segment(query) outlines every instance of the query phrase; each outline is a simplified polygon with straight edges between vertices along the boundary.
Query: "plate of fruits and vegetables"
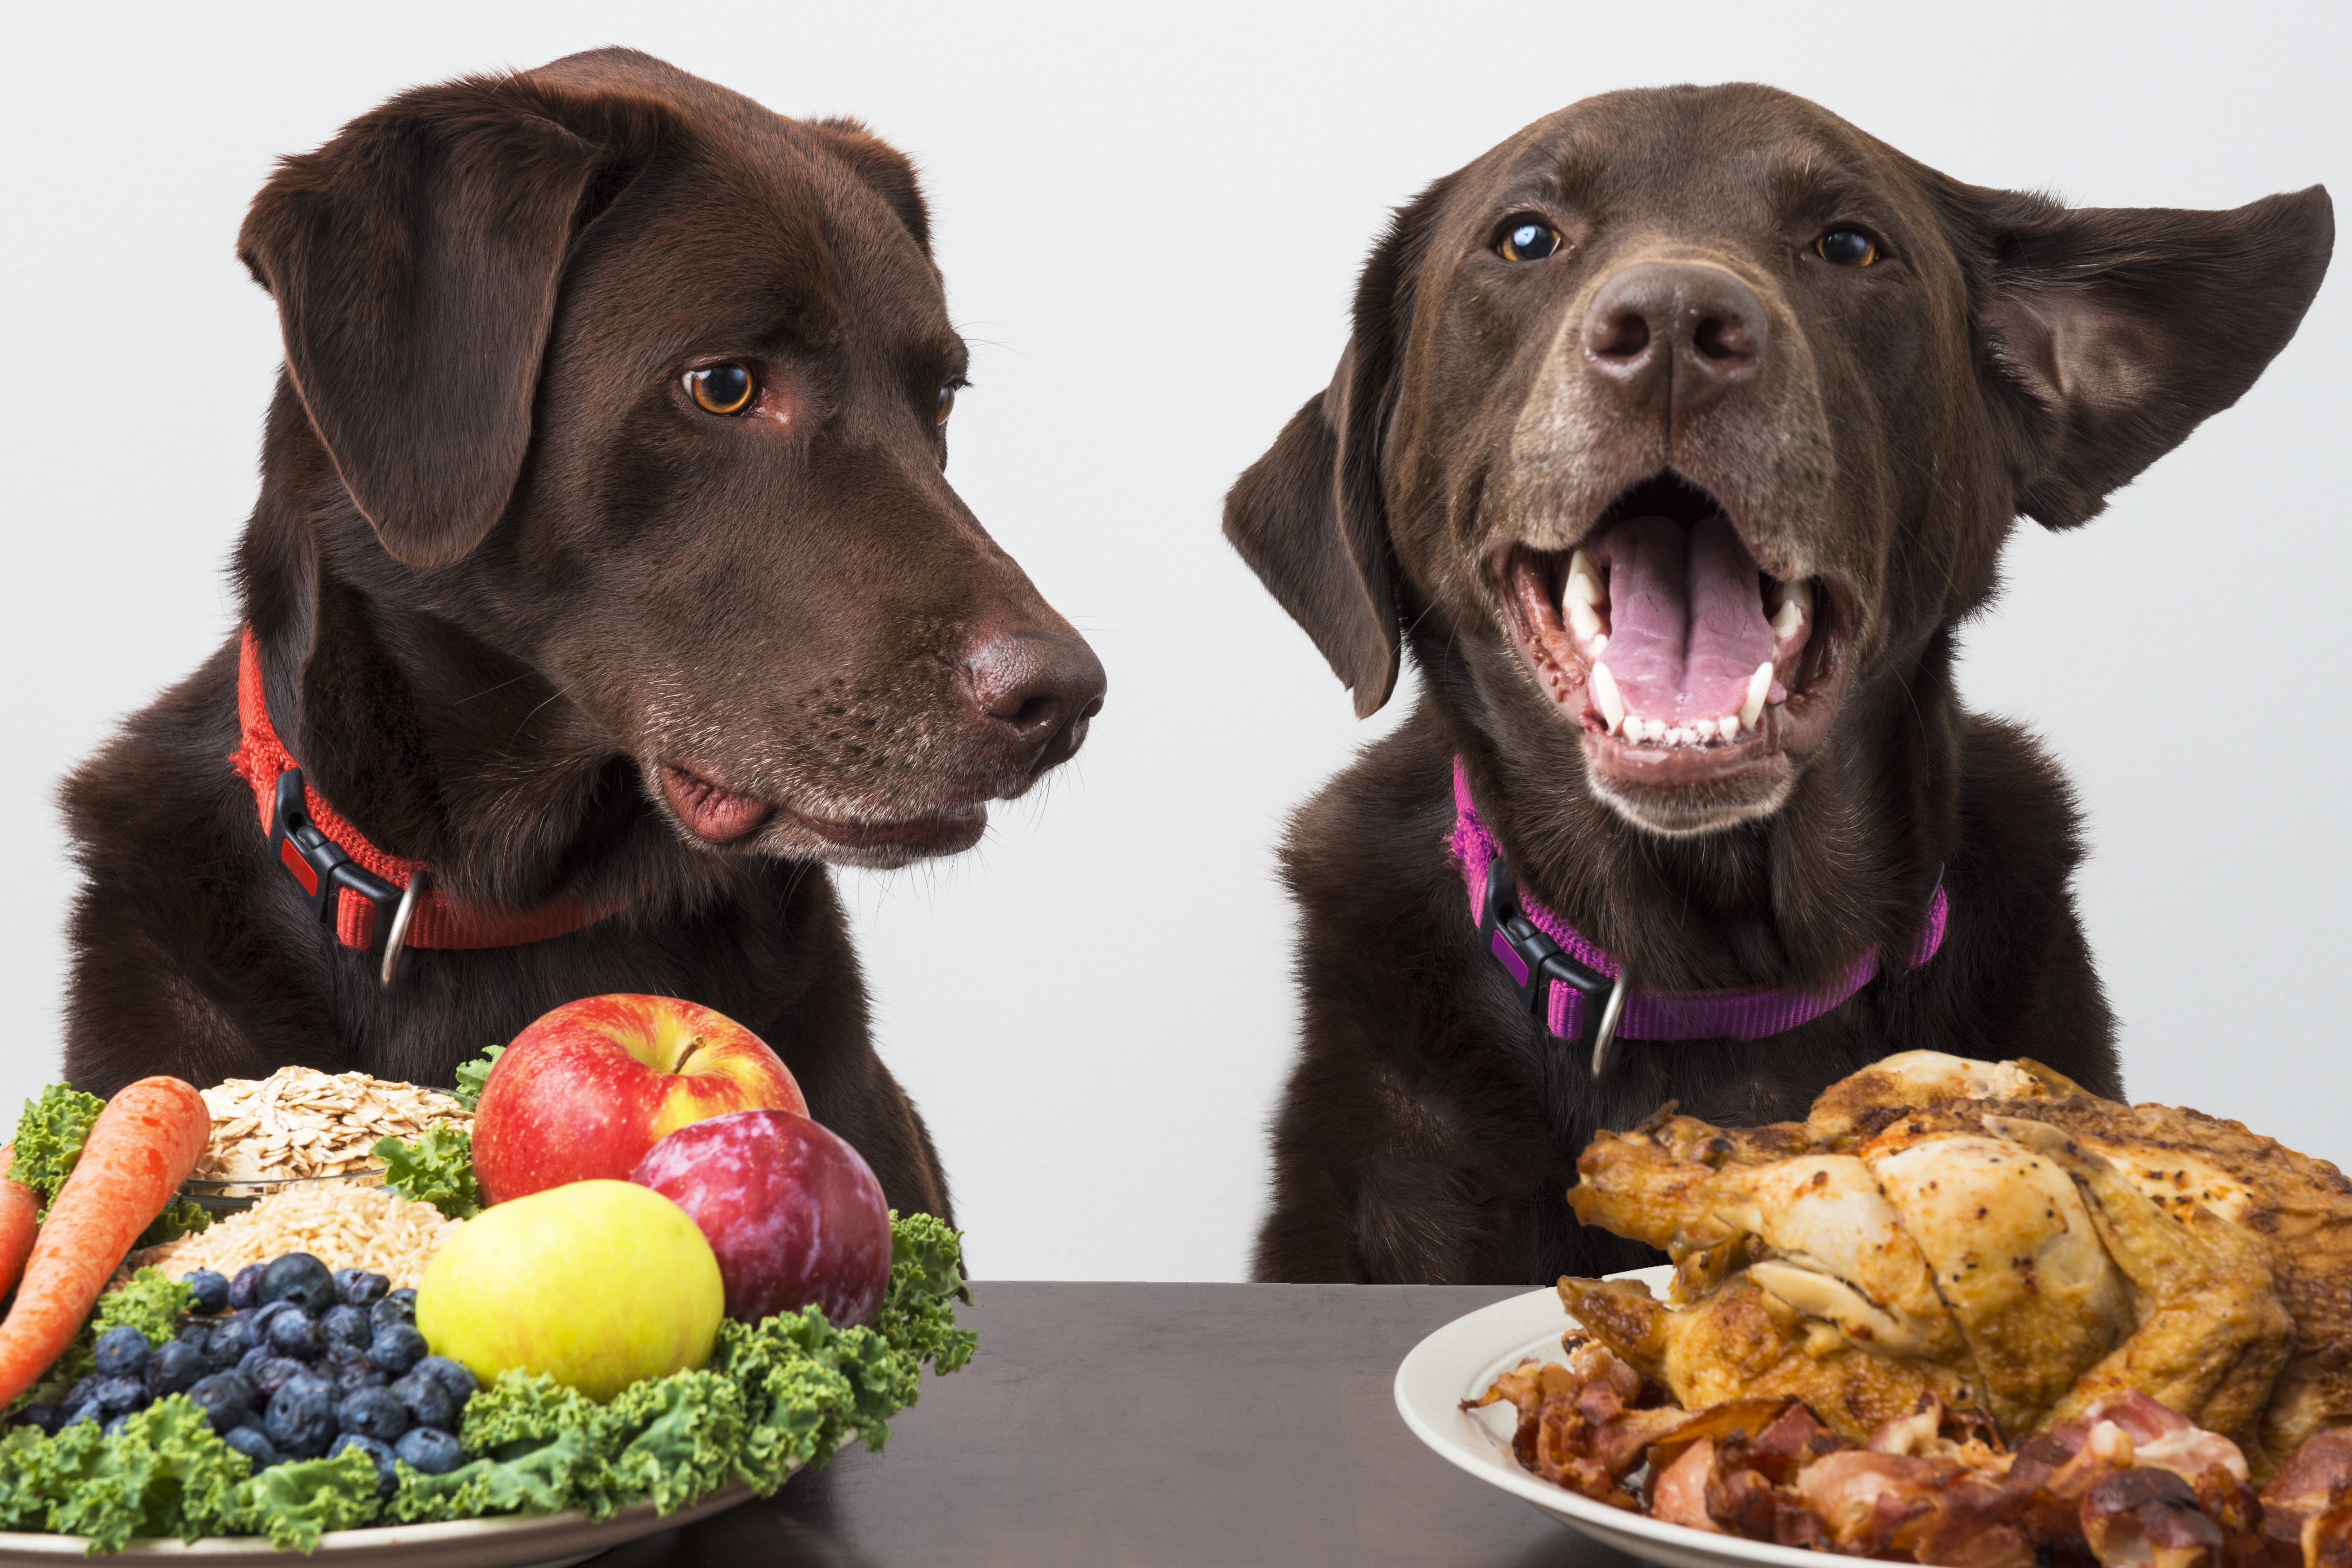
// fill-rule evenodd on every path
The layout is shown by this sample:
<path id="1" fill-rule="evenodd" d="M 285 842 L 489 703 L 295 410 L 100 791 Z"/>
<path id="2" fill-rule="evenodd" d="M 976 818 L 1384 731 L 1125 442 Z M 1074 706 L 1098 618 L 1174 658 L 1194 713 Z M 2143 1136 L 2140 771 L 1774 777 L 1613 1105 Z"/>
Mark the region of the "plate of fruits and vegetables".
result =
<path id="1" fill-rule="evenodd" d="M 169 1210 L 208 1132 L 204 1103 L 191 1085 L 151 1078 L 102 1102 L 56 1089 L 28 1103 L 0 1191 L 0 1289 L 16 1288 L 0 1330 L 0 1563 L 121 1552 L 257 1563 L 290 1550 L 360 1563 L 420 1562 L 457 1568 L 572 1561 L 762 1495 L 850 1441 L 880 1447 L 890 1418 L 916 1399 L 923 1369 L 954 1372 L 974 1349 L 953 1315 L 965 1292 L 957 1233 L 929 1215 L 896 1216 L 856 1152 L 807 1116 L 790 1073 L 757 1037 L 711 1013 L 667 999 L 607 996 L 562 1007 L 459 1077 L 474 1122 L 383 1149 L 392 1186 L 436 1226 L 412 1285 L 333 1256 L 365 1243 L 304 1209 L 306 1244 L 221 1269 L 119 1268 Z M 269 1244 L 272 1198 L 230 1222 L 244 1229 L 215 1252 L 242 1257 Z M 702 1038 L 728 1043 L 704 1085 L 636 1081 L 690 1076 Z M 394 1200 L 362 1187 L 354 1228 Z M 567 1118 L 596 1135 L 562 1136 Z"/>

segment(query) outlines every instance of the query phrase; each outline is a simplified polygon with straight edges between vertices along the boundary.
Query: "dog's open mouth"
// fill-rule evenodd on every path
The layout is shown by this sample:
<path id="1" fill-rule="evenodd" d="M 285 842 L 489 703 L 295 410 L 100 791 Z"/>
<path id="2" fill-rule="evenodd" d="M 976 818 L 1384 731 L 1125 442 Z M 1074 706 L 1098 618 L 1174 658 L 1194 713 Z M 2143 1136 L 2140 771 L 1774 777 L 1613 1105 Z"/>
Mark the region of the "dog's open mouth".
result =
<path id="1" fill-rule="evenodd" d="M 1777 774 L 1785 748 L 1827 722 L 1840 682 L 1843 642 L 1836 591 L 1819 578 L 1780 579 L 1763 571 L 1711 496 L 1668 474 L 1643 482 L 1613 502 L 1578 548 L 1547 552 L 1515 544 L 1500 560 L 1503 598 L 1512 634 L 1555 702 L 1583 725 L 1589 761 L 1618 784 L 1672 787 L 1725 782 L 1759 770 Z"/>
<path id="2" fill-rule="evenodd" d="M 672 810 L 691 833 L 714 845 L 731 844 L 748 838 L 773 822 L 790 848 L 824 854 L 827 847 L 850 851 L 863 863 L 895 863 L 909 858 L 957 853 L 977 843 L 988 823 L 986 803 L 977 801 L 941 808 L 921 816 L 895 818 L 832 816 L 777 806 L 765 800 L 721 786 L 699 772 L 672 763 L 659 767 L 660 783 Z"/>

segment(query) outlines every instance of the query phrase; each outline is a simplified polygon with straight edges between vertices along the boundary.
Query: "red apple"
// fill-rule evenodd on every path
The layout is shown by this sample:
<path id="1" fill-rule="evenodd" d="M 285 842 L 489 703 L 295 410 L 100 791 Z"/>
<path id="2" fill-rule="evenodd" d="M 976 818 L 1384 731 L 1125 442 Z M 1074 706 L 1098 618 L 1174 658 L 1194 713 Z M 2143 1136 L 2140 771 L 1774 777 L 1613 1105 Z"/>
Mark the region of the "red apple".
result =
<path id="1" fill-rule="evenodd" d="M 702 1121 L 671 1134 L 651 1148 L 630 1178 L 677 1204 L 697 1221 L 719 1261 L 728 1316 L 749 1322 L 815 1304 L 834 1326 L 870 1325 L 876 1319 L 889 1279 L 893 1249 L 889 1215 L 879 1184 L 864 1160 L 845 1141 L 803 1115 L 779 1110 L 748 1110 Z"/>
<path id="2" fill-rule="evenodd" d="M 716 1012 L 686 1000 L 614 994 L 574 1001 L 544 1015 L 514 1039 L 488 1076 L 474 1118 L 474 1170 L 486 1203 L 495 1204 L 580 1180 L 626 1179 L 650 1148 L 677 1129 L 710 1118 L 757 1108 L 803 1113 L 806 1103 L 791 1072 L 771 1048 L 750 1030 Z"/>

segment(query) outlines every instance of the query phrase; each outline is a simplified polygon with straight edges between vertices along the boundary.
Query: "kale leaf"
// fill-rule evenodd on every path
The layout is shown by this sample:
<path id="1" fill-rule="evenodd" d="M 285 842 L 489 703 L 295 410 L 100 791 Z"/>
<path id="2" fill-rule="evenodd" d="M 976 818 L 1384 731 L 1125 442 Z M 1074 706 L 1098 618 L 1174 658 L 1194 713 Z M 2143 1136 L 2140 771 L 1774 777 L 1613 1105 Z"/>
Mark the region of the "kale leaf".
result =
<path id="1" fill-rule="evenodd" d="M 482 1206 L 472 1164 L 469 1132 L 448 1123 L 429 1126 L 417 1140 L 408 1142 L 388 1135 L 372 1146 L 371 1152 L 386 1163 L 386 1184 L 410 1200 L 432 1204 L 448 1219 L 464 1220 L 480 1214 Z"/>
<path id="2" fill-rule="evenodd" d="M 78 1091 L 64 1084 L 52 1084 L 26 1102 L 14 1138 L 9 1177 L 34 1188 L 41 1195 L 41 1220 L 79 1159 L 89 1130 L 106 1102 L 98 1097 Z"/>
<path id="3" fill-rule="evenodd" d="M 476 1110 L 482 1091 L 492 1068 L 507 1047 L 503 1045 L 490 1045 L 480 1057 L 456 1068 L 454 1096 L 469 1114 Z"/>

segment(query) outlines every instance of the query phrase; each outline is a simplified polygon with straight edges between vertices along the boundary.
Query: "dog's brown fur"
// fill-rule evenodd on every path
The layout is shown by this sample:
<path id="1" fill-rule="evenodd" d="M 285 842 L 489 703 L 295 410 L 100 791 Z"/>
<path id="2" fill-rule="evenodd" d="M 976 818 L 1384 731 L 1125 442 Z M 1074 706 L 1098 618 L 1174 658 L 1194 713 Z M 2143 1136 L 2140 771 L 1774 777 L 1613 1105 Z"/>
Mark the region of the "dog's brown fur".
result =
<path id="1" fill-rule="evenodd" d="M 429 1083 L 562 1001 L 616 990 L 687 996 L 744 1022 L 780 1050 L 820 1119 L 862 1152 L 897 1208 L 948 1214 L 947 1184 L 921 1121 L 871 1047 L 860 971 L 824 861 L 890 866 L 977 837 L 988 799 L 1013 796 L 1076 748 L 1103 689 L 1099 665 L 946 485 L 943 408 L 966 364 L 929 254 L 929 219 L 909 163 L 853 121 L 795 122 L 641 54 L 608 49 L 512 77 L 471 79 L 407 92 L 280 169 L 252 206 L 239 251 L 278 303 L 289 356 L 266 430 L 261 495 L 236 558 L 244 618 L 257 635 L 273 722 L 312 784 L 382 849 L 431 865 L 435 886 L 462 899 L 522 910 L 569 897 L 628 908 L 576 933 L 520 947 L 409 952 L 389 991 L 367 954 L 339 947 L 266 850 L 253 795 L 227 760 L 238 739 L 235 638 L 72 776 L 65 800 L 87 880 L 73 917 L 67 1073 L 98 1093 L 156 1071 L 206 1084 L 295 1062 Z M 720 843 L 698 835 L 660 781 L 673 765 L 771 806 L 761 826 Z M 729 359 L 756 366 L 763 390 L 749 414 L 718 417 L 687 397 L 686 371 Z"/>
<path id="2" fill-rule="evenodd" d="M 1905 1047 L 2042 1059 L 2104 1094 L 2120 1091 L 2111 1019 L 2071 904 L 2077 816 L 2062 775 L 2020 730 L 1963 710 L 1952 680 L 1955 626 L 1989 603 L 2015 516 L 2068 528 L 2246 388 L 2291 335 L 2322 279 L 2333 241 L 2331 205 L 2317 188 L 2222 213 L 2082 209 L 1948 180 L 1787 93 L 1735 86 L 1616 93 L 1572 106 L 1517 135 L 1404 207 L 1366 266 L 1340 369 L 1228 498 L 1226 533 L 1371 712 L 1388 698 L 1405 646 L 1423 678 L 1416 712 L 1297 815 L 1284 861 L 1300 911 L 1306 1041 L 1276 1128 L 1276 1188 L 1255 1267 L 1267 1279 L 1538 1282 L 1652 1260 L 1633 1246 L 1577 1231 L 1560 1197 L 1592 1132 L 1637 1121 L 1669 1100 L 1716 1121 L 1782 1119 L 1853 1068 Z M 1822 582 L 1827 682 L 1803 719 L 1766 726 L 1759 762 L 1732 777 L 1660 785 L 1601 775 L 1584 697 L 1514 632 L 1500 566 L 1515 550 L 1565 554 L 1633 487 L 1665 473 L 1707 491 L 1768 574 Z M 1949 940 L 1930 965 L 1886 972 L 1848 1004 L 1790 1033 L 1759 1042 L 1626 1043 L 1602 1082 L 1521 1006 L 1477 935 L 1447 840 L 1456 754 L 1523 887 L 1657 987 L 1819 986 L 1864 950 L 1909 951 L 1940 865 L 1950 900 Z M 1771 345 L 1742 382 L 1706 405 L 1633 406 L 1586 364 L 1586 309 L 1612 279 L 1645 261 L 1730 275 L 1759 302 Z M 1842 224 L 1874 232 L 1888 254 L 1869 270 L 1830 267 L 1809 247 Z M 1555 256 L 1515 264 L 1497 252 L 1504 227 L 1533 218 L 1563 236 Z"/>

